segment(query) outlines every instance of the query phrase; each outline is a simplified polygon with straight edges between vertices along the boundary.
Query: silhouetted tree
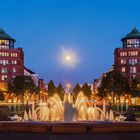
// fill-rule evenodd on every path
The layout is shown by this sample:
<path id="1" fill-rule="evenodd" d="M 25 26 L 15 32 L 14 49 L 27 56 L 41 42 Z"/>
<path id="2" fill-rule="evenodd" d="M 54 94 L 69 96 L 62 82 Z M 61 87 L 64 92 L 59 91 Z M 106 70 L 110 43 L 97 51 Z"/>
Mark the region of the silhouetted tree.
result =
<path id="1" fill-rule="evenodd" d="M 91 86 L 88 86 L 88 84 L 86 82 L 82 87 L 81 89 L 85 95 L 89 98 L 91 98 L 91 92 L 92 94 L 91 90 Z"/>
<path id="2" fill-rule="evenodd" d="M 21 75 L 16 77 L 15 77 L 14 81 L 8 84 L 8 90 L 9 92 L 13 92 L 17 95 L 22 95 L 26 92 L 24 91 L 27 91 L 31 93 L 35 92 L 37 88 L 33 80 L 30 76 Z"/>
<path id="3" fill-rule="evenodd" d="M 140 97 L 140 89 L 139 85 L 140 87 L 140 82 L 135 78 L 133 79 L 132 79 L 130 87 L 130 93 L 131 97 Z"/>
<path id="4" fill-rule="evenodd" d="M 62 100 L 63 100 L 65 92 L 65 91 L 62 86 L 60 82 L 57 88 L 57 92 L 61 99 Z"/>
<path id="5" fill-rule="evenodd" d="M 81 88 L 78 82 L 73 89 L 73 95 L 76 100 L 77 96 L 81 90 Z"/>
<path id="6" fill-rule="evenodd" d="M 48 84 L 48 96 L 52 96 L 55 92 L 56 93 L 57 90 L 55 85 L 53 81 L 51 79 L 50 82 Z"/>
<path id="7" fill-rule="evenodd" d="M 130 90 L 129 85 L 127 79 L 124 77 L 123 77 L 121 73 L 115 70 L 113 70 L 107 73 L 106 74 L 102 79 L 101 85 L 98 89 L 98 95 L 101 97 L 113 96 L 112 97 L 114 103 L 114 96 L 116 96 L 120 97 L 121 95 L 128 94 L 129 92 L 129 88 Z"/>
<path id="8" fill-rule="evenodd" d="M 4 101 L 5 99 L 3 92 L 4 91 L 0 91 L 0 101 Z"/>

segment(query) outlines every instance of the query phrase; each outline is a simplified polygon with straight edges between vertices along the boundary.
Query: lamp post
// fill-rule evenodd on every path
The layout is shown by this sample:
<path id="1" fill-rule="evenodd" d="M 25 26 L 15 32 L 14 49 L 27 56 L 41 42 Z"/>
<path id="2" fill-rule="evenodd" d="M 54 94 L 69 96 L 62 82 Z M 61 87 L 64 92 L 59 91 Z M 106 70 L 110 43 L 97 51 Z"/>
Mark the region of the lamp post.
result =
<path id="1" fill-rule="evenodd" d="M 119 100 L 116 101 L 117 105 L 117 112 L 119 112 Z"/>
<path id="2" fill-rule="evenodd" d="M 128 109 L 128 102 L 129 102 L 127 98 L 126 100 L 126 112 Z"/>
<path id="3" fill-rule="evenodd" d="M 18 113 L 20 113 L 20 105 L 21 101 L 19 99 L 18 101 Z"/>
<path id="4" fill-rule="evenodd" d="M 121 101 L 121 112 L 123 112 L 123 105 L 124 101 L 122 99 Z"/>
<path id="5" fill-rule="evenodd" d="M 14 100 L 14 113 L 16 113 L 16 100 Z"/>
<path id="6" fill-rule="evenodd" d="M 11 111 L 11 104 L 12 100 L 10 99 L 8 101 L 9 107 L 10 113 Z"/>

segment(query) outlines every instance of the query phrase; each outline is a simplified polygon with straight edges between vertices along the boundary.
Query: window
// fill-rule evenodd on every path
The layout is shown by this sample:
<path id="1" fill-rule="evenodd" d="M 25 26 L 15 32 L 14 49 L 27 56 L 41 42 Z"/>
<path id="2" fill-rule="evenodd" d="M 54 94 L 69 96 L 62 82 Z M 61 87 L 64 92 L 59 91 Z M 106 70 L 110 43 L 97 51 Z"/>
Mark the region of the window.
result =
<path id="1" fill-rule="evenodd" d="M 11 53 L 11 57 L 17 57 L 17 53 Z"/>
<path id="2" fill-rule="evenodd" d="M 14 74 L 12 77 L 12 80 L 14 80 L 16 76 Z"/>
<path id="3" fill-rule="evenodd" d="M 9 48 L 9 40 L 0 40 L 0 49 L 5 49 Z"/>
<path id="4" fill-rule="evenodd" d="M 126 64 L 126 59 L 121 59 L 121 64 Z"/>
<path id="5" fill-rule="evenodd" d="M 129 51 L 128 54 L 130 56 L 137 56 L 138 55 L 138 51 Z"/>
<path id="6" fill-rule="evenodd" d="M 8 52 L 0 52 L 0 56 L 5 56 L 3 57 L 7 56 L 5 57 L 9 56 L 9 53 Z"/>
<path id="7" fill-rule="evenodd" d="M 136 76 L 134 73 L 132 76 L 133 79 L 137 77 Z"/>
<path id="8" fill-rule="evenodd" d="M 12 64 L 16 65 L 17 64 L 17 60 L 12 60 L 11 63 Z"/>
<path id="9" fill-rule="evenodd" d="M 135 47 L 135 48 L 140 46 L 140 39 L 128 39 L 127 41 L 127 45 L 128 49 L 130 47 Z"/>
<path id="10" fill-rule="evenodd" d="M 136 73 L 136 67 L 132 66 L 130 68 L 130 73 Z"/>
<path id="11" fill-rule="evenodd" d="M 120 52 L 120 56 L 127 56 L 127 52 Z"/>
<path id="12" fill-rule="evenodd" d="M 138 60 L 136 59 L 129 59 L 129 64 L 134 65 L 138 63 Z"/>
<path id="13" fill-rule="evenodd" d="M 7 73 L 7 68 L 2 68 L 1 72 L 3 73 Z"/>
<path id="14" fill-rule="evenodd" d="M 12 72 L 15 73 L 16 72 L 16 68 L 12 68 Z"/>
<path id="15" fill-rule="evenodd" d="M 125 72 L 126 71 L 125 67 L 122 67 L 122 72 Z"/>
<path id="16" fill-rule="evenodd" d="M 0 60 L 0 64 L 5 65 L 6 65 L 10 62 L 7 60 Z"/>
<path id="17" fill-rule="evenodd" d="M 2 77 L 2 81 L 8 80 L 7 79 L 7 75 L 2 75 L 1 79 Z"/>

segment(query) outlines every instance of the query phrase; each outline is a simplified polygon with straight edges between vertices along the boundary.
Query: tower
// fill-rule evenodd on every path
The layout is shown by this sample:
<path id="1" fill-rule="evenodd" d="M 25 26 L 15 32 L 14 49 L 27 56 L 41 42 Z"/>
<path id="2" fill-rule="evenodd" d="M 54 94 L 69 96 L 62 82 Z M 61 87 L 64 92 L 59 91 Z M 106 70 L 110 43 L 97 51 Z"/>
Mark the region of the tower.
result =
<path id="1" fill-rule="evenodd" d="M 140 33 L 137 28 L 133 28 L 130 33 L 129 33 L 124 37 L 121 39 L 122 43 L 122 47 L 120 48 L 116 48 L 114 52 L 114 69 L 120 71 L 130 82 L 132 78 L 136 78 L 136 79 L 140 80 Z"/>
<path id="2" fill-rule="evenodd" d="M 0 29 L 0 83 L 3 84 L 7 84 L 9 82 L 15 77 L 19 75 L 25 74 L 24 73 L 24 53 L 22 49 L 23 48 L 14 48 L 15 39 L 14 39 L 10 36 L 2 29 Z"/>

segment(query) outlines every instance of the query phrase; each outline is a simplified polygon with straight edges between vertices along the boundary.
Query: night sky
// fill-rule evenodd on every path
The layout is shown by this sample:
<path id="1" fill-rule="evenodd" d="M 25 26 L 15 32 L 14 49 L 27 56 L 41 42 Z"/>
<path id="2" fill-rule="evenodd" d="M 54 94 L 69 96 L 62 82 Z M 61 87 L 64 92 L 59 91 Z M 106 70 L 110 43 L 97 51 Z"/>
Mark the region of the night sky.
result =
<path id="1" fill-rule="evenodd" d="M 38 74 L 40 78 L 44 78 L 47 83 L 51 78 L 57 85 L 60 81 L 64 84 L 67 82 L 74 84 L 78 82 L 82 83 L 87 82 L 93 82 L 97 78 L 103 73 L 107 72 L 112 66 L 114 59 L 113 55 L 115 47 L 121 47 L 121 38 L 125 36 L 135 26 L 140 29 L 140 0 L 0 0 L 0 26 L 11 36 L 16 39 L 15 47 L 23 47 L 25 54 L 25 65 L 32 70 Z M 74 67 L 69 67 L 62 65 L 59 59 L 62 52 L 62 48 L 66 50 L 71 50 L 75 53 L 78 60 Z"/>

